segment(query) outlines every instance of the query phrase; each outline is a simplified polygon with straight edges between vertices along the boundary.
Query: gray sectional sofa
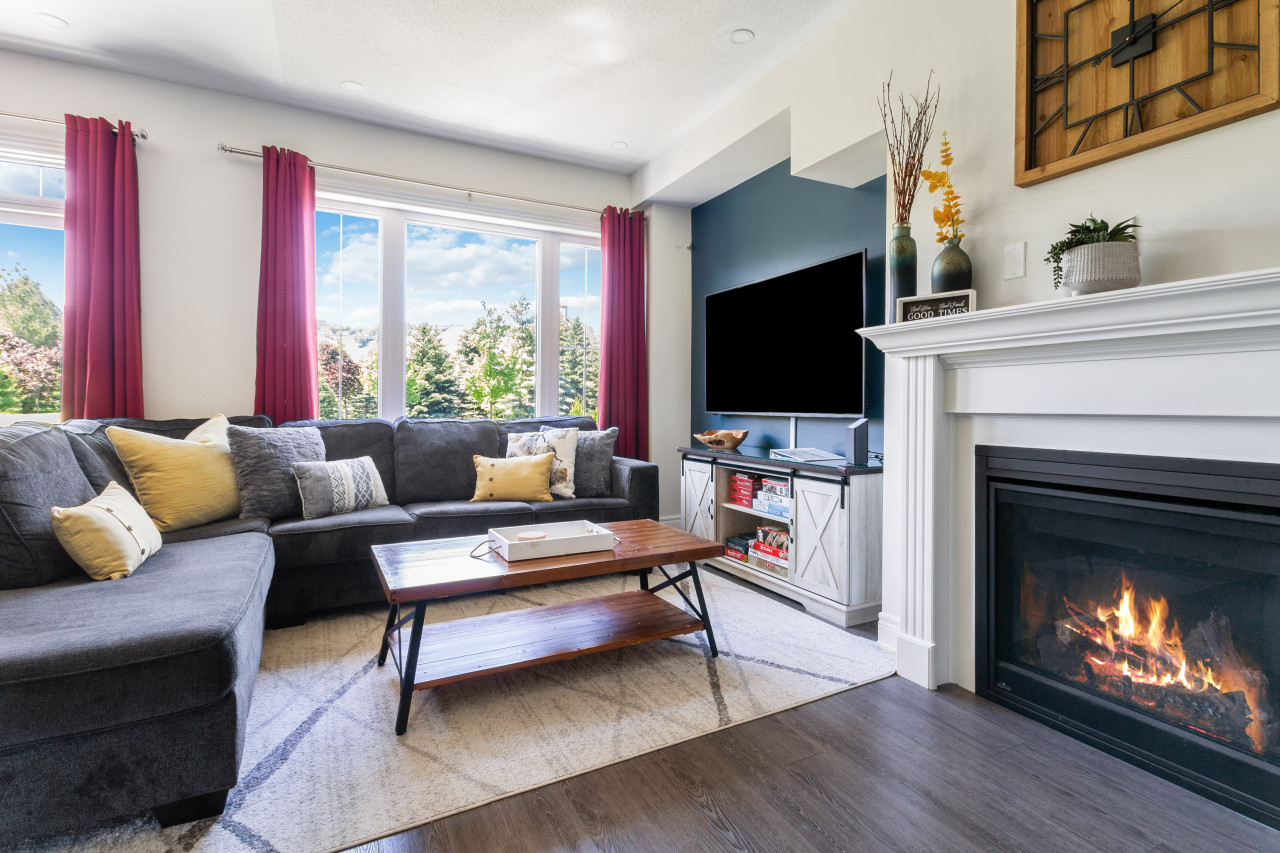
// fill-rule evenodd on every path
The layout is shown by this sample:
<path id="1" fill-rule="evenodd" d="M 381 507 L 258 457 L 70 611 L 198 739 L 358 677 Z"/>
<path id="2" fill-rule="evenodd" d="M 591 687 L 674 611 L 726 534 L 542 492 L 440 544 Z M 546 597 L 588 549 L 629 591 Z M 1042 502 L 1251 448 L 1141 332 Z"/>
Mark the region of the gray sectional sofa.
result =
<path id="1" fill-rule="evenodd" d="M 48 521 L 49 506 L 98 493 L 108 481 L 129 482 L 104 429 L 113 424 L 181 439 L 202 421 L 72 421 L 57 427 L 22 424 L 0 430 L 0 721 L 0 845 L 150 808 L 166 826 L 219 813 L 237 779 L 247 716 L 259 661 L 264 624 L 297 624 L 308 611 L 383 600 L 368 552 L 372 544 L 484 533 L 489 527 L 582 518 L 599 522 L 657 516 L 657 465 L 614 457 L 611 496 L 531 504 L 512 502 L 470 503 L 475 484 L 471 455 L 504 456 L 508 433 L 540 430 L 542 425 L 597 428 L 589 417 L 516 420 L 312 421 L 295 423 L 319 428 L 329 460 L 371 456 L 380 472 L 392 505 L 319 519 L 231 519 L 163 535 L 164 547 L 124 581 L 93 582 L 60 552 Z M 234 424 L 270 428 L 266 418 L 239 417 Z"/>

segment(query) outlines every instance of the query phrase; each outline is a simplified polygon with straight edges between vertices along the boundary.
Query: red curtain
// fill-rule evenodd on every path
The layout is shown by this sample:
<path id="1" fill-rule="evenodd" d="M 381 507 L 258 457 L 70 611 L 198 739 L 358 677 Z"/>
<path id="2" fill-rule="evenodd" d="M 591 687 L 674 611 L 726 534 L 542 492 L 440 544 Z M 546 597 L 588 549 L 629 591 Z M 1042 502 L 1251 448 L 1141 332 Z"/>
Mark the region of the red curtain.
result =
<path id="1" fill-rule="evenodd" d="M 63 323 L 63 365 L 61 410 L 62 418 L 143 417 L 142 367 L 140 321 L 139 224 L 136 150 L 130 123 L 122 120 L 116 127 L 103 118 L 91 119 L 67 114 L 65 142 L 66 187 L 65 208 L 65 309 Z"/>
<path id="2" fill-rule="evenodd" d="M 645 270 L 645 246 L 644 213 L 607 207 L 602 216 L 601 231 L 602 279 L 602 320 L 599 393 L 601 427 L 618 426 L 619 432 L 615 453 L 620 456 L 648 460 L 647 301 Z"/>
<path id="3" fill-rule="evenodd" d="M 258 337 L 255 412 L 269 416 L 275 423 L 318 417 L 318 368 L 314 289 L 315 237 L 314 233 L 315 195 L 314 173 L 306 157 L 294 151 L 263 147 L 263 194 L 262 239 L 258 313 Z"/>

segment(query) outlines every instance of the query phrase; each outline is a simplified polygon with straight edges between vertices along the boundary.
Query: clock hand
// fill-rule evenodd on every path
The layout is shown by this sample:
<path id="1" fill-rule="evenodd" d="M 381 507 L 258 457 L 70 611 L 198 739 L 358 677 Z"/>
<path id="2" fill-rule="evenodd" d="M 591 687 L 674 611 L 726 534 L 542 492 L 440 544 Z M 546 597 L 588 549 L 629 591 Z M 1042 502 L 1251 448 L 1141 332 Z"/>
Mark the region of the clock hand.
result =
<path id="1" fill-rule="evenodd" d="M 1169 7 L 1159 14 L 1148 24 L 1139 30 L 1133 31 L 1118 45 L 1096 56 L 1091 63 L 1092 67 L 1098 67 L 1102 61 L 1117 51 L 1126 47 L 1137 39 L 1141 38 L 1154 31 L 1160 20 L 1182 4 L 1185 0 L 1178 0 Z M 1130 29 L 1134 24 L 1131 14 Z"/>

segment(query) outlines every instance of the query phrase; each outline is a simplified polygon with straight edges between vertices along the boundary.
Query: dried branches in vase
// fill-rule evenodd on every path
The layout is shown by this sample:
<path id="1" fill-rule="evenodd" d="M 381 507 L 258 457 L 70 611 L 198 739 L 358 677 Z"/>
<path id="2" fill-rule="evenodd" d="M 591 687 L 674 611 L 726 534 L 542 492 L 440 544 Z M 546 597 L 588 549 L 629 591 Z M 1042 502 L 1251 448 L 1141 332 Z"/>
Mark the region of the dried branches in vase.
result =
<path id="1" fill-rule="evenodd" d="M 891 89 L 892 77 L 884 84 L 882 98 L 877 100 L 884 126 L 893 180 L 895 220 L 892 238 L 889 243 L 888 262 L 891 296 L 889 322 L 896 321 L 898 300 L 916 295 L 917 253 L 915 241 L 911 236 L 910 216 L 916 193 L 920 183 L 925 151 L 930 140 L 940 92 L 933 84 L 933 75 L 930 71 L 923 99 L 911 95 L 910 102 L 900 94 L 895 103 Z"/>
<path id="2" fill-rule="evenodd" d="M 918 187 L 926 149 L 931 138 L 933 123 L 939 101 L 940 87 L 933 86 L 933 72 L 929 73 L 923 98 L 911 96 L 910 103 L 899 93 L 895 104 L 891 91 L 892 75 L 883 87 L 883 97 L 877 101 L 883 120 L 891 166 L 894 195 L 895 222 L 908 223 Z"/>

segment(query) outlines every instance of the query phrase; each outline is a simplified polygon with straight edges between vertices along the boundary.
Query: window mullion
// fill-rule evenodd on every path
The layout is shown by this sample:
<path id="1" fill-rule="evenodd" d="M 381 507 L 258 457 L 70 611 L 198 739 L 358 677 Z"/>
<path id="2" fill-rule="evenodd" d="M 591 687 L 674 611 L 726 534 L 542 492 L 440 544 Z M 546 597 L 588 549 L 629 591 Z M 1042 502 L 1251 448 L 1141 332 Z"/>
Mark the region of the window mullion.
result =
<path id="1" fill-rule="evenodd" d="M 381 230 L 381 266 L 379 352 L 378 371 L 379 383 L 378 404 L 380 417 L 393 420 L 405 414 L 405 358 L 407 350 L 405 318 L 405 248 L 407 235 L 405 218 L 399 211 L 388 210 L 383 213 L 383 226 Z"/>
<path id="2" fill-rule="evenodd" d="M 545 235 L 539 241 L 539 268 L 537 326 L 536 412 L 538 416 L 548 416 L 557 414 L 559 405 L 559 329 L 560 239 L 553 235 Z"/>

